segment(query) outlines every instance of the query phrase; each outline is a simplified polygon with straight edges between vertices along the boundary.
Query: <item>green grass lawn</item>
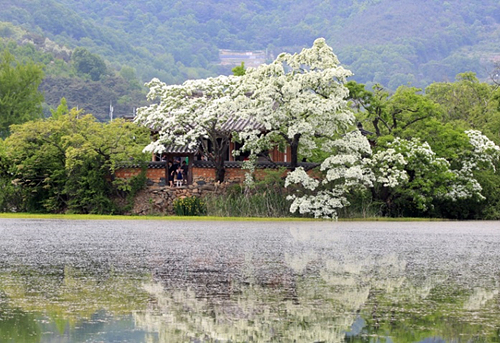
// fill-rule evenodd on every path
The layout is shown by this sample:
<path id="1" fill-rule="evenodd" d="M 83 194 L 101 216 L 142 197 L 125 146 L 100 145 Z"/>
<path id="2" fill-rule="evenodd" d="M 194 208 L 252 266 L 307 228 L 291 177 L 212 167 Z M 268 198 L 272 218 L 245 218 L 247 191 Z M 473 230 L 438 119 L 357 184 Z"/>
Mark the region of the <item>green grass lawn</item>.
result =
<path id="1" fill-rule="evenodd" d="M 19 213 L 0 213 L 0 218 L 29 219 L 52 219 L 75 220 L 165 220 L 169 221 L 170 220 L 217 221 L 321 221 L 324 219 L 302 218 L 295 218 L 291 217 L 287 218 L 248 217 L 222 217 L 200 216 L 137 216 L 115 215 L 102 215 L 80 214 L 41 214 Z M 398 218 L 374 217 L 372 218 L 339 218 L 339 221 L 438 221 L 443 219 L 415 218 Z"/>

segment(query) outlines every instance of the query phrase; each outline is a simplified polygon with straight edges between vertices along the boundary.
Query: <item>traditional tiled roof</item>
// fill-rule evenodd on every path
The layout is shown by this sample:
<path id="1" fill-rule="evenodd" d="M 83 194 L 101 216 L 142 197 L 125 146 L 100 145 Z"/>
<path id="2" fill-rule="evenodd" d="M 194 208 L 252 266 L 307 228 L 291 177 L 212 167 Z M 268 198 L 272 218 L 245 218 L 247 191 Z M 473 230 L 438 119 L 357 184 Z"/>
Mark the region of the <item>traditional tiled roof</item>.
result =
<path id="1" fill-rule="evenodd" d="M 144 163 L 138 163 L 134 161 L 129 161 L 125 162 L 119 163 L 119 167 L 124 168 L 141 168 L 145 165 L 146 165 L 148 169 L 164 169 L 168 163 L 164 161 L 152 161 Z"/>
<path id="2" fill-rule="evenodd" d="M 169 146 L 165 146 L 165 150 L 164 153 L 169 154 L 196 154 L 198 151 L 198 147 L 191 149 L 187 146 L 183 146 L 167 145 Z"/>
<path id="3" fill-rule="evenodd" d="M 220 131 L 227 132 L 240 132 L 244 130 L 249 128 L 264 131 L 265 129 L 264 125 L 260 124 L 253 120 L 249 119 L 243 119 L 235 117 L 229 119 L 226 123 L 222 125 L 222 130 Z"/>

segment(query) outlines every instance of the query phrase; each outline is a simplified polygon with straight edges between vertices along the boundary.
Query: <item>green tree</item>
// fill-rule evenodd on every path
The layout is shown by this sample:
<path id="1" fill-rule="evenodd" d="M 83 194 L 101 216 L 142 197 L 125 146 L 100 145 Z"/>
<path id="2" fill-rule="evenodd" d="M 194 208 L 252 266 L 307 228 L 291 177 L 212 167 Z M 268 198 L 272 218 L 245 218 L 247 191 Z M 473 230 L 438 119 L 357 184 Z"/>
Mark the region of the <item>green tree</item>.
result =
<path id="1" fill-rule="evenodd" d="M 443 120 L 447 122 L 457 122 L 470 128 L 480 130 L 493 139 L 498 143 L 500 142 L 500 109 L 498 99 L 499 90 L 495 86 L 479 81 L 475 73 L 471 72 L 457 74 L 455 82 L 445 82 L 433 83 L 426 88 L 426 95 L 432 100 L 437 103 L 442 107 L 444 116 Z"/>
<path id="2" fill-rule="evenodd" d="M 121 120 L 115 120 L 110 123 L 100 123 L 91 115 L 84 115 L 74 109 L 65 114 L 56 116 L 43 120 L 13 126 L 12 135 L 5 140 L 5 159 L 3 164 L 9 166 L 9 172 L 14 183 L 23 196 L 22 204 L 18 210 L 34 212 L 57 212 L 68 211 L 82 213 L 113 213 L 117 210 L 110 198 L 119 194 L 123 184 L 113 178 L 113 174 L 120 162 L 133 160 L 139 163 L 148 159 L 142 152 L 143 146 L 149 141 L 148 132 L 132 123 Z"/>
<path id="3" fill-rule="evenodd" d="M 391 95 L 388 91 L 378 84 L 373 87 L 373 92 L 367 91 L 363 84 L 359 84 L 353 81 L 349 81 L 346 85 L 350 93 L 349 97 L 353 106 L 357 110 L 358 120 L 369 123 L 369 129 L 372 129 L 377 137 L 388 135 L 395 136 L 403 136 L 406 131 L 421 123 L 441 116 L 441 108 L 433 101 L 422 94 L 420 89 L 414 87 L 400 86 L 395 93 Z"/>
<path id="4" fill-rule="evenodd" d="M 9 127 L 13 124 L 20 124 L 29 120 L 40 118 L 42 113 L 42 108 L 43 96 L 38 89 L 43 77 L 43 72 L 41 67 L 31 62 L 24 64 L 17 63 L 10 51 L 5 50 L 0 58 L 0 138 L 4 138 L 8 136 L 10 131 Z"/>
<path id="5" fill-rule="evenodd" d="M 97 81 L 101 79 L 107 72 L 107 68 L 105 63 L 103 59 L 99 56 L 91 53 L 84 48 L 76 48 L 72 54 L 72 58 L 73 64 L 77 72 L 80 74 L 88 75 L 93 81 Z"/>
<path id="6" fill-rule="evenodd" d="M 245 75 L 246 71 L 245 69 L 244 62 L 243 63 L 242 61 L 240 65 L 233 68 L 232 69 L 233 75 L 237 76 L 241 76 Z"/>

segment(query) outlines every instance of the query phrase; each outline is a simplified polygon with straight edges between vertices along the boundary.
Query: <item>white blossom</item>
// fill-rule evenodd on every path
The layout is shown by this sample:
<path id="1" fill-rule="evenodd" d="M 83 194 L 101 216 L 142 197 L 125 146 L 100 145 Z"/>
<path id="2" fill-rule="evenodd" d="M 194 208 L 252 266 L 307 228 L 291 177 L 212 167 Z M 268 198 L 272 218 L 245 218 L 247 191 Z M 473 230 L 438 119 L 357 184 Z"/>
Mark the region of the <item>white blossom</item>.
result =
<path id="1" fill-rule="evenodd" d="M 244 142 L 243 149 L 256 151 L 256 145 L 270 146 L 279 144 L 283 140 L 290 145 L 296 142 L 301 155 L 308 156 L 317 148 L 314 137 L 325 136 L 330 137 L 344 133 L 351 128 L 354 123 L 354 116 L 348 107 L 345 99 L 348 94 L 348 89 L 344 86 L 344 82 L 351 72 L 341 67 L 337 58 L 324 39 L 317 39 L 311 48 L 296 54 L 282 53 L 273 63 L 255 68 L 249 68 L 243 78 L 240 89 L 239 106 L 241 113 L 251 118 L 265 127 L 267 133 L 258 135 L 242 133 L 240 136 Z"/>
<path id="2" fill-rule="evenodd" d="M 147 99 L 154 100 L 159 99 L 159 103 L 138 109 L 135 121 L 158 132 L 158 139 L 146 147 L 144 151 L 153 152 L 161 152 L 164 145 L 188 146 L 194 149 L 201 138 L 207 138 L 222 127 L 234 114 L 229 103 L 233 100 L 235 90 L 241 78 L 230 76 L 218 76 L 220 77 L 197 80 L 189 80 L 180 85 L 167 85 L 156 78 L 147 84 L 150 89 Z"/>
<path id="3" fill-rule="evenodd" d="M 297 167 L 294 171 L 289 173 L 285 181 L 285 187 L 289 187 L 291 185 L 295 184 L 299 184 L 303 186 L 305 188 L 313 191 L 314 190 L 318 187 L 319 183 L 319 181 L 315 179 L 308 175 L 306 171 L 301 167 Z"/>
<path id="4" fill-rule="evenodd" d="M 473 151 L 469 158 L 469 164 L 468 168 L 477 167 L 479 164 L 483 164 L 495 170 L 494 162 L 498 161 L 500 157 L 500 147 L 480 132 L 481 131 L 474 130 L 469 130 L 464 132 L 469 136 L 469 141 L 473 147 Z"/>

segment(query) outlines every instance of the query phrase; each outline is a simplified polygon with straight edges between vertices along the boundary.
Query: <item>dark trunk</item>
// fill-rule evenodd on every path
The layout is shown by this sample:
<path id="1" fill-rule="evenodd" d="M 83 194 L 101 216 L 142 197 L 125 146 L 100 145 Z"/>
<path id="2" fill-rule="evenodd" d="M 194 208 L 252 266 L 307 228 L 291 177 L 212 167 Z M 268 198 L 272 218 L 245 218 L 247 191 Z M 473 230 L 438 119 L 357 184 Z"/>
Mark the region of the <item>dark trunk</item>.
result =
<path id="1" fill-rule="evenodd" d="M 225 174 L 224 161 L 221 162 L 223 163 L 217 163 L 215 167 L 216 167 L 216 181 L 222 183 L 224 180 Z"/>
<path id="2" fill-rule="evenodd" d="M 376 117 L 373 121 L 373 125 L 375 129 L 376 133 L 376 136 L 379 137 L 381 136 L 381 133 L 378 125 L 379 123 L 379 119 L 377 118 Z"/>
<path id="3" fill-rule="evenodd" d="M 292 171 L 296 169 L 298 165 L 298 152 L 300 136 L 302 136 L 300 134 L 296 134 L 293 139 L 290 145 L 291 149 L 291 157 L 290 166 Z"/>
<path id="4" fill-rule="evenodd" d="M 224 182 L 225 174 L 225 169 L 224 164 L 229 147 L 229 139 L 222 137 L 223 138 L 218 138 L 213 141 L 214 153 L 214 163 L 216 171 L 216 182 L 220 182 L 220 183 Z"/>

